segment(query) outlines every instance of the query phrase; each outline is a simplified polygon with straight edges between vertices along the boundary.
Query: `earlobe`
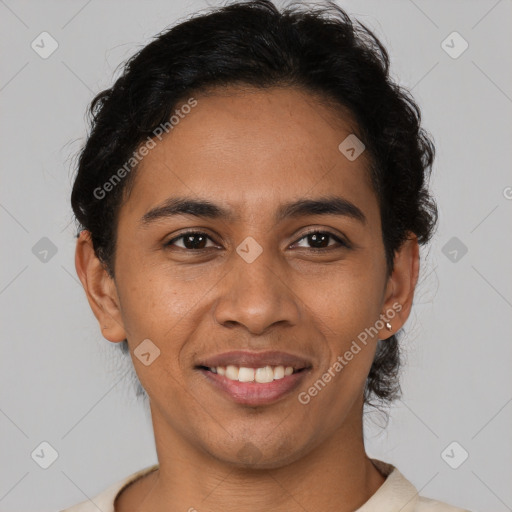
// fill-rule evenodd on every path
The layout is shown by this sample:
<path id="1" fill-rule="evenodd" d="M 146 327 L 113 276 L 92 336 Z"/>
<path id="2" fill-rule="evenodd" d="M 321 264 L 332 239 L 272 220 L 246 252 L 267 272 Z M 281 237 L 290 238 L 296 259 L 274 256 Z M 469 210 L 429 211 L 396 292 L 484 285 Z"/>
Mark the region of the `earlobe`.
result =
<path id="1" fill-rule="evenodd" d="M 419 247 L 417 236 L 411 233 L 409 237 L 395 253 L 393 270 L 388 280 L 386 288 L 384 304 L 382 315 L 385 326 L 379 334 L 379 339 L 387 339 L 399 330 L 405 323 L 411 311 L 414 295 L 415 288 L 417 283 L 419 271 Z"/>
<path id="2" fill-rule="evenodd" d="M 75 253 L 75 265 L 78 276 L 84 288 L 90 306 L 99 323 L 103 337 L 112 342 L 120 342 L 127 338 L 123 324 L 115 282 L 109 275 L 103 264 L 96 255 L 89 231 L 83 229 L 78 238 Z"/>

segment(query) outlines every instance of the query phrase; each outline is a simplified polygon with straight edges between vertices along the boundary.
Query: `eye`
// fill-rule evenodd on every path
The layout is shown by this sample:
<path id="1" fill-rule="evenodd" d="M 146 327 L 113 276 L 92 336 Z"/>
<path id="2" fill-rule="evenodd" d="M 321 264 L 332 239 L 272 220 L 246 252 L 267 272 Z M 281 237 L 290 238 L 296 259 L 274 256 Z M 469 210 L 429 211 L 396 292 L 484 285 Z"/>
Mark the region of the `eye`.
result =
<path id="1" fill-rule="evenodd" d="M 165 247 L 175 246 L 185 250 L 201 250 L 216 246 L 213 242 L 212 238 L 203 232 L 191 231 L 182 234 L 165 243 Z M 328 244 L 329 240 L 331 239 L 337 242 L 337 247 L 341 247 L 350 248 L 349 244 L 339 237 L 327 231 L 316 231 L 308 232 L 293 245 L 299 244 L 304 241 L 312 246 L 310 249 L 314 250 L 318 250 L 336 248 L 336 244 Z M 213 244 L 209 246 L 207 245 L 209 241 Z M 177 244 L 178 240 L 182 245 Z M 303 245 L 302 247 L 309 248 Z"/>
<path id="2" fill-rule="evenodd" d="M 176 246 L 186 250 L 199 250 L 209 248 L 206 245 L 208 242 L 213 240 L 205 233 L 201 232 L 189 231 L 180 235 L 165 243 L 166 247 L 172 246 Z M 183 246 L 176 245 L 176 242 L 182 240 L 183 240 Z M 209 247 L 215 247 L 215 244 Z"/>
<path id="3" fill-rule="evenodd" d="M 297 244 L 303 241 L 312 245 L 311 249 L 316 250 L 320 250 L 329 248 L 336 248 L 336 244 L 332 245 L 328 243 L 329 239 L 334 239 L 338 243 L 338 247 L 344 247 L 348 248 L 349 244 L 337 236 L 332 233 L 325 231 L 317 231 L 319 230 L 307 233 L 300 239 L 294 244 Z"/>

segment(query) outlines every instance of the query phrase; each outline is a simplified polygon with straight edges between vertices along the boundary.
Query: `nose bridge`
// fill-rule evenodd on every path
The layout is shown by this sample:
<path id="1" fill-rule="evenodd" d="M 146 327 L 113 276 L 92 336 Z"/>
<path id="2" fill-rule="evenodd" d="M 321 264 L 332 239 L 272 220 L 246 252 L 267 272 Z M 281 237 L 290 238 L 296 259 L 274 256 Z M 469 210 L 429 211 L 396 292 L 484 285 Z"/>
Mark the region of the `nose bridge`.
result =
<path id="1" fill-rule="evenodd" d="M 258 249 L 250 239 L 242 243 L 232 255 L 231 270 L 226 277 L 215 310 L 216 319 L 219 323 L 234 322 L 244 325 L 248 330 L 255 332 L 261 332 L 274 323 L 285 321 L 291 324 L 297 323 L 299 311 L 295 296 L 291 289 L 286 285 L 286 276 L 283 270 L 283 263 L 271 249 Z M 256 258 L 252 258 L 260 251 Z"/>

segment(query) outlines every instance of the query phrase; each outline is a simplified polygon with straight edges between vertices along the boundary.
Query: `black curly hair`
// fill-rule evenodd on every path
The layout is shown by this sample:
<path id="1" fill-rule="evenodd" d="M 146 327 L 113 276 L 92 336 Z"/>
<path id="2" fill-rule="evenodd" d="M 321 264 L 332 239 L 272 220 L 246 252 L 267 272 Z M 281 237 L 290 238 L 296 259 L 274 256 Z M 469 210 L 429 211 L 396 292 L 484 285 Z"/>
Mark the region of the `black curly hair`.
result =
<path id="1" fill-rule="evenodd" d="M 388 273 L 392 271 L 395 252 L 412 233 L 416 235 L 420 244 L 429 242 L 437 221 L 437 209 L 427 187 L 435 151 L 431 138 L 421 126 L 420 111 L 409 91 L 393 82 L 389 75 L 389 55 L 372 31 L 358 21 L 352 21 L 344 10 L 331 1 L 320 4 L 293 3 L 280 10 L 269 0 L 251 0 L 231 3 L 196 14 L 160 34 L 125 63 L 123 72 L 112 87 L 99 93 L 90 104 L 91 130 L 79 156 L 71 199 L 79 230 L 90 230 L 95 252 L 113 278 L 117 219 L 121 204 L 126 198 L 137 169 L 137 165 L 105 193 L 97 192 L 132 156 L 143 141 L 155 138 L 155 129 L 168 121 L 174 110 L 184 98 L 216 87 L 247 86 L 260 88 L 295 87 L 348 111 L 357 124 L 358 135 L 365 145 L 369 159 L 368 170 L 379 204 Z M 389 403 L 400 396 L 399 372 L 400 354 L 397 334 L 380 342 L 366 382 L 363 401 L 369 405 Z M 121 345 L 124 352 L 128 351 L 126 339 Z"/>

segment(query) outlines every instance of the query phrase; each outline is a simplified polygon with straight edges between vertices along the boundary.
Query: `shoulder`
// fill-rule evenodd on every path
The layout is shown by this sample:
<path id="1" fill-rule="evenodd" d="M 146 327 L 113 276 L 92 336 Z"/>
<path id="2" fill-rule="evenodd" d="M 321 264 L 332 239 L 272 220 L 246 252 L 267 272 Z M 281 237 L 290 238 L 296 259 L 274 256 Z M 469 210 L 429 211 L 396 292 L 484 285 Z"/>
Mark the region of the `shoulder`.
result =
<path id="1" fill-rule="evenodd" d="M 415 512 L 470 512 L 469 510 L 460 508 L 437 500 L 421 496 L 419 495 L 415 510 Z"/>
<path id="2" fill-rule="evenodd" d="M 463 509 L 447 503 L 420 495 L 416 487 L 393 465 L 377 459 L 371 459 L 373 463 L 381 472 L 386 477 L 385 481 L 377 491 L 357 512 L 390 512 L 398 510 L 402 512 L 470 512 L 469 510 Z"/>
<path id="3" fill-rule="evenodd" d="M 114 502 L 119 493 L 126 487 L 138 479 L 158 468 L 158 463 L 140 470 L 118 481 L 93 498 L 79 503 L 75 505 L 58 512 L 98 512 L 99 509 L 102 512 L 115 512 Z"/>

